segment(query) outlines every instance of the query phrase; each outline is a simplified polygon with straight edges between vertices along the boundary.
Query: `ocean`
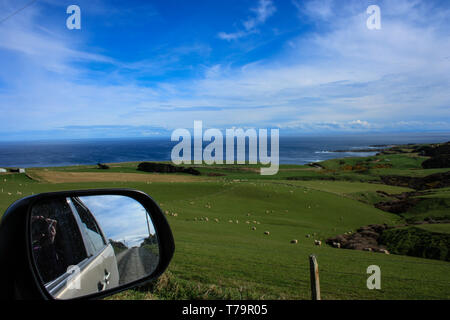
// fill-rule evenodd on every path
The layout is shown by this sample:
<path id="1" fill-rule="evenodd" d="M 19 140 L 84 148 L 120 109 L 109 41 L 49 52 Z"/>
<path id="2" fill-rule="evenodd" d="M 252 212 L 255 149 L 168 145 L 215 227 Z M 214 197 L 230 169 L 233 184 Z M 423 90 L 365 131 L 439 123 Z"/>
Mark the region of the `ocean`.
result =
<path id="1" fill-rule="evenodd" d="M 30 141 L 0 142 L 0 167 L 37 167 L 79 165 L 133 161 L 170 161 L 172 147 L 178 143 L 167 138 L 105 139 L 74 140 L 58 141 Z M 280 164 L 302 164 L 335 158 L 373 155 L 377 152 L 351 152 L 358 149 L 367 149 L 377 145 L 386 145 L 416 143 L 430 143 L 450 141 L 450 133 L 404 133 L 400 134 L 376 134 L 316 136 L 280 137 L 279 146 Z M 332 152 L 336 150 L 346 150 L 349 152 Z"/>

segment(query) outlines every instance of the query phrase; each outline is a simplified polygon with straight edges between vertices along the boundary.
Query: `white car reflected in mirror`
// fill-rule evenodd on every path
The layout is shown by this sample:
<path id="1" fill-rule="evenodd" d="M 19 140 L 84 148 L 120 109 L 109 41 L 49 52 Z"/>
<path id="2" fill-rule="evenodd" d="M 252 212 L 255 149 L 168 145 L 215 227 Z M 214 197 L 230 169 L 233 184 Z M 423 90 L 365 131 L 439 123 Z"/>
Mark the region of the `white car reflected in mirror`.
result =
<path id="1" fill-rule="evenodd" d="M 115 195 L 103 195 L 99 196 L 67 197 L 58 197 L 41 200 L 34 205 L 31 210 L 31 234 L 33 255 L 36 266 L 46 290 L 56 299 L 68 299 L 87 295 L 119 286 L 141 279 L 151 274 L 157 267 L 159 260 L 159 248 L 158 239 L 150 216 L 142 205 L 137 201 L 127 196 Z"/>

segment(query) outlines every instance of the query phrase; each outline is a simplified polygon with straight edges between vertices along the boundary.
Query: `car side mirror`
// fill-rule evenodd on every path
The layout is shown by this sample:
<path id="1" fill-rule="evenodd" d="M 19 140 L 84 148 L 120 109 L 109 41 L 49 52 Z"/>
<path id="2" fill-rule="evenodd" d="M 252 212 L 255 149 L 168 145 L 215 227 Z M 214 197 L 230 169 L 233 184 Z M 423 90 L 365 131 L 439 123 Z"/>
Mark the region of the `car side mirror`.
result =
<path id="1" fill-rule="evenodd" d="M 10 275 L 15 274 L 10 293 L 19 298 L 69 299 L 90 298 L 101 298 L 143 284 L 160 276 L 167 267 L 173 255 L 174 245 L 172 233 L 165 217 L 156 202 L 143 192 L 132 190 L 95 190 L 71 191 L 39 194 L 16 201 L 6 212 L 0 224 L 0 261 L 6 261 L 12 258 L 11 253 L 15 250 L 13 261 L 0 269 Z M 11 269 L 15 265 L 17 270 L 27 270 L 21 276 Z M 17 235 L 22 235 L 25 241 L 17 240 Z M 15 249 L 14 242 L 23 244 Z M 9 295 L 5 292 L 0 293 L 4 297 Z M 29 281 L 23 281 L 24 275 Z"/>

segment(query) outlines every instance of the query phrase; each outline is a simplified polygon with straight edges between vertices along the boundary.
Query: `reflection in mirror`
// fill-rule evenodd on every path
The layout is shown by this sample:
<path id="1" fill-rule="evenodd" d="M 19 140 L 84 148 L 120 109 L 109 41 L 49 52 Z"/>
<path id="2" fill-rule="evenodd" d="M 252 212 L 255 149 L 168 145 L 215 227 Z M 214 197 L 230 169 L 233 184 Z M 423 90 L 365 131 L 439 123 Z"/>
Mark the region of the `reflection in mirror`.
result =
<path id="1" fill-rule="evenodd" d="M 35 263 L 44 285 L 47 290 L 54 298 L 67 299 L 83 296 L 126 284 L 149 275 L 156 269 L 159 261 L 159 248 L 157 236 L 150 216 L 142 205 L 137 201 L 129 197 L 117 195 L 104 195 L 106 196 L 63 197 L 41 200 L 31 208 L 31 227 L 32 251 Z"/>

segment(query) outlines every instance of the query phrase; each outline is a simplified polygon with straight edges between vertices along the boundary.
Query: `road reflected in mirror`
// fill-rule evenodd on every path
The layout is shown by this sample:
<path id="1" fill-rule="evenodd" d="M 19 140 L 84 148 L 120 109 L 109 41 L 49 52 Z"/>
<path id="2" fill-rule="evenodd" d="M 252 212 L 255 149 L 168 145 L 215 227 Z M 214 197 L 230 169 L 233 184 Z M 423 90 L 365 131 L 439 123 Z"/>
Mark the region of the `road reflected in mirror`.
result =
<path id="1" fill-rule="evenodd" d="M 83 296 L 123 285 L 143 278 L 153 273 L 159 263 L 159 248 L 157 236 L 150 216 L 142 205 L 137 201 L 129 197 L 117 195 L 106 195 L 103 196 L 63 197 L 41 200 L 32 207 L 31 214 L 31 224 L 32 252 L 36 266 L 46 290 L 55 298 L 66 299 Z"/>

